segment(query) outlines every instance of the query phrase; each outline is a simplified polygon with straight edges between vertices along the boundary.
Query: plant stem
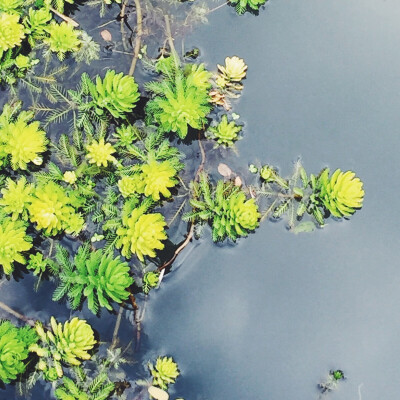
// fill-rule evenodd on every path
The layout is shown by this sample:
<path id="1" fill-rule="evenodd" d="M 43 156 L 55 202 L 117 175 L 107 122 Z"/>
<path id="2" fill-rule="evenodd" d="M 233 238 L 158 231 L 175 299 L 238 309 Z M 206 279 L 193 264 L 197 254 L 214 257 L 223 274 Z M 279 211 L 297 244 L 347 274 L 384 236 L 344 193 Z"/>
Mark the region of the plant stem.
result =
<path id="1" fill-rule="evenodd" d="M 179 254 L 189 243 L 193 237 L 194 233 L 194 229 L 195 223 L 192 221 L 190 225 L 189 231 L 185 239 L 179 247 L 175 250 L 174 254 L 170 260 L 166 262 L 158 268 L 158 271 L 161 271 L 171 265 L 175 260 Z M 206 155 L 203 146 L 201 142 L 201 130 L 198 135 L 198 140 L 201 156 L 201 162 L 196 172 L 194 179 L 196 182 L 198 179 L 200 174 L 204 168 L 205 163 L 206 159 Z"/>
<path id="2" fill-rule="evenodd" d="M 124 34 L 125 34 L 124 26 L 125 20 L 125 12 L 126 8 L 129 3 L 129 0 L 124 0 L 122 4 L 120 15 L 120 28 L 123 46 L 126 51 L 127 49 L 127 47 L 125 38 Z"/>
<path id="3" fill-rule="evenodd" d="M 75 27 L 79 27 L 79 23 L 76 22 L 76 21 L 69 17 L 61 13 L 52 7 L 50 6 L 49 8 L 52 12 L 58 16 L 66 22 L 70 24 Z"/>
<path id="4" fill-rule="evenodd" d="M 170 48 L 171 53 L 173 53 L 173 55 L 177 55 L 175 47 L 173 41 L 173 39 L 171 31 L 170 22 L 168 14 L 167 13 L 164 17 L 165 22 L 166 32 L 167 37 Z"/>
<path id="5" fill-rule="evenodd" d="M 114 329 L 112 341 L 110 346 L 110 350 L 111 350 L 115 347 L 117 343 L 117 339 L 118 333 L 120 326 L 122 317 L 123 309 L 123 304 L 125 303 L 121 303 L 118 314 L 115 327 Z"/>
<path id="6" fill-rule="evenodd" d="M 34 321 L 30 319 L 25 316 L 14 310 L 4 303 L 0 301 L 0 308 L 12 315 L 18 319 L 32 326 L 34 326 Z"/>
<path id="7" fill-rule="evenodd" d="M 142 26 L 142 12 L 140 2 L 139 0 L 134 0 L 136 8 L 137 27 L 137 31 L 135 43 L 134 53 L 128 75 L 132 76 L 133 75 L 136 67 L 136 65 L 139 55 L 141 44 L 141 38 L 143 33 Z"/>

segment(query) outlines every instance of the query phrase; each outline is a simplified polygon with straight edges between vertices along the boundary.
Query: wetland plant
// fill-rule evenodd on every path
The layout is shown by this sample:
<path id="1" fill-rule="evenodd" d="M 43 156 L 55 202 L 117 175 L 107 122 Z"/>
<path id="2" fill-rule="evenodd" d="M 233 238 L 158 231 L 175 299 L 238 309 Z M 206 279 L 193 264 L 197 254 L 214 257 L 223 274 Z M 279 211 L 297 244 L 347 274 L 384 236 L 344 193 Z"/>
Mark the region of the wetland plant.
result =
<path id="1" fill-rule="evenodd" d="M 111 300 L 120 303 L 129 297 L 129 293 L 127 289 L 133 284 L 134 280 L 129 273 L 129 267 L 127 263 L 121 261 L 119 256 L 115 258 L 109 254 L 104 254 L 102 250 L 90 251 L 90 244 L 84 244 L 78 250 L 71 262 L 68 251 L 64 248 L 60 246 L 57 247 L 56 257 L 58 264 L 58 270 L 56 274 L 60 280 L 60 283 L 53 295 L 53 300 L 58 301 L 65 295 L 69 298 L 72 309 L 77 309 L 86 297 L 88 301 L 88 308 L 96 315 L 102 306 L 112 311 Z"/>
<path id="2" fill-rule="evenodd" d="M 235 5 L 235 9 L 236 11 L 239 15 L 243 14 L 247 11 L 251 11 L 255 13 L 257 13 L 258 12 L 260 7 L 265 4 L 266 0 L 228 0 L 231 4 Z"/>
<path id="3" fill-rule="evenodd" d="M 75 366 L 79 366 L 83 360 L 88 360 L 92 357 L 89 352 L 97 342 L 94 337 L 94 333 L 90 325 L 84 320 L 75 317 L 63 324 L 57 322 L 55 318 L 51 316 L 50 320 L 51 326 L 51 330 L 45 330 L 41 322 L 37 321 L 35 325 L 36 332 L 40 339 L 38 343 L 30 344 L 29 351 L 36 353 L 39 357 L 39 361 L 37 365 L 37 369 L 42 372 L 46 380 L 53 381 L 63 376 L 63 371 L 62 362 L 68 365 Z"/>
<path id="4" fill-rule="evenodd" d="M 159 357 L 157 358 L 155 366 L 151 363 L 148 364 L 151 374 L 153 377 L 153 385 L 159 387 L 164 390 L 168 390 L 168 385 L 175 383 L 176 379 L 180 374 L 177 363 L 174 362 L 172 357 L 168 357 Z"/>
<path id="5" fill-rule="evenodd" d="M 228 122 L 228 118 L 227 115 L 223 115 L 221 121 L 215 126 L 210 126 L 206 134 L 206 136 L 216 141 L 216 148 L 220 145 L 227 147 L 232 147 L 237 140 L 240 139 L 238 134 L 242 130 L 242 126 L 236 125 L 234 121 Z"/>
<path id="6" fill-rule="evenodd" d="M 318 386 L 320 389 L 322 394 L 324 394 L 332 391 L 336 389 L 338 385 L 339 382 L 346 379 L 342 370 L 331 370 L 326 380 L 318 384 Z"/>
<path id="7" fill-rule="evenodd" d="M 208 82 L 209 76 L 201 66 L 197 68 L 184 70 L 180 67 L 179 62 L 176 56 L 172 56 L 158 60 L 156 66 L 157 71 L 162 74 L 163 80 L 150 82 L 145 85 L 147 91 L 153 95 L 152 99 L 146 104 L 147 122 L 155 120 L 162 132 L 175 132 L 183 140 L 187 135 L 189 127 L 199 130 L 207 123 L 206 117 L 212 108 L 208 91 Z"/>
<path id="8" fill-rule="evenodd" d="M 9 321 L 5 320 L 0 321 L 0 381 L 7 383 L 14 380 L 25 371 L 29 354 L 28 348 L 38 340 L 36 333 L 33 329 L 27 326 L 27 327 L 18 328 Z"/>
<path id="9" fill-rule="evenodd" d="M 254 199 L 247 199 L 245 193 L 237 186 L 232 182 L 218 181 L 216 187 L 211 186 L 207 174 L 201 173 L 200 178 L 200 183 L 192 182 L 192 197 L 190 201 L 193 211 L 184 215 L 182 219 L 197 222 L 209 222 L 212 227 L 212 236 L 214 241 L 221 241 L 228 237 L 234 241 L 241 236 L 246 236 L 251 231 L 255 230 L 259 224 L 260 214 Z"/>

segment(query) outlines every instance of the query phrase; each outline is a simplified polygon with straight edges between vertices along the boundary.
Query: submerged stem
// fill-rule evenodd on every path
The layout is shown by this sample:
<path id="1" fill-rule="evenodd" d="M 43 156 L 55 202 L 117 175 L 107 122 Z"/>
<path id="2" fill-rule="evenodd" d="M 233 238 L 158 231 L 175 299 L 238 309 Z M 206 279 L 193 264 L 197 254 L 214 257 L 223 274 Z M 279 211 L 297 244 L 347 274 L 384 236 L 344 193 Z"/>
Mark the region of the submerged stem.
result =
<path id="1" fill-rule="evenodd" d="M 142 11 L 141 7 L 140 2 L 139 0 L 134 0 L 136 8 L 137 27 L 137 31 L 135 43 L 134 53 L 128 75 L 132 76 L 133 75 L 136 67 L 136 65 L 139 55 L 141 44 L 141 38 L 143 34 L 142 25 Z"/>
<path id="2" fill-rule="evenodd" d="M 4 303 L 0 301 L 0 308 L 17 318 L 32 326 L 34 326 L 34 321 L 28 318 L 22 314 L 14 310 Z"/>

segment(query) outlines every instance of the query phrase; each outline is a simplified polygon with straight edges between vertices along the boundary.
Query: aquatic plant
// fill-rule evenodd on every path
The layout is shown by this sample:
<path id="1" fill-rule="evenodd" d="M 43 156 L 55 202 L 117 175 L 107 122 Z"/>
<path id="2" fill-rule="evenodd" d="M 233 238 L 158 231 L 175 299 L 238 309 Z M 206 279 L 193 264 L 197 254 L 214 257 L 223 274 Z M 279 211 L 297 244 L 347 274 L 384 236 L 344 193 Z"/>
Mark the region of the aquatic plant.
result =
<path id="1" fill-rule="evenodd" d="M 122 72 L 117 74 L 115 70 L 108 70 L 103 80 L 98 75 L 96 78 L 96 84 L 91 83 L 89 87 L 91 95 L 92 95 L 96 113 L 102 115 L 106 109 L 114 118 L 124 118 L 125 114 L 132 111 L 139 99 L 140 95 L 137 85 L 133 77 L 123 74 Z"/>
<path id="2" fill-rule="evenodd" d="M 146 272 L 143 277 L 142 282 L 143 284 L 142 289 L 145 294 L 149 293 L 151 289 L 156 288 L 159 282 L 159 277 L 160 275 L 158 271 L 149 271 L 151 272 Z"/>
<path id="3" fill-rule="evenodd" d="M 88 152 L 87 157 L 90 164 L 95 164 L 99 167 L 102 166 L 106 167 L 109 161 L 112 162 L 116 159 L 112 155 L 116 151 L 110 143 L 105 143 L 104 138 L 100 138 L 99 142 L 94 141 L 89 145 L 86 148 Z"/>
<path id="4" fill-rule="evenodd" d="M 258 207 L 253 198 L 247 200 L 245 193 L 231 182 L 218 181 L 215 189 L 211 186 L 205 173 L 201 173 L 199 184 L 194 181 L 192 185 L 193 191 L 193 196 L 190 201 L 193 211 L 184 215 L 182 219 L 196 222 L 207 221 L 211 223 L 212 227 L 212 236 L 214 241 L 218 241 L 223 240 L 228 237 L 235 241 L 239 236 L 247 236 L 248 232 L 253 230 L 258 227 L 261 215 L 258 210 Z"/>
<path id="5" fill-rule="evenodd" d="M 5 213 L 10 214 L 13 221 L 15 221 L 19 218 L 27 222 L 28 217 L 27 208 L 31 201 L 31 196 L 34 189 L 33 185 L 27 182 L 26 178 L 23 175 L 18 181 L 13 181 L 11 178 L 7 178 L 6 184 L 5 188 L 1 189 L 2 197 L 0 200 L 0 205 Z"/>
<path id="6" fill-rule="evenodd" d="M 76 196 L 67 191 L 59 185 L 51 181 L 46 184 L 42 184 L 35 188 L 31 203 L 28 207 L 29 214 L 31 222 L 36 223 L 37 230 L 44 230 L 46 235 L 54 235 L 62 231 L 77 235 L 83 228 L 84 224 L 84 220 L 80 214 L 76 211 L 82 204 L 80 199 Z"/>
<path id="7" fill-rule="evenodd" d="M 89 351 L 92 350 L 96 342 L 92 328 L 86 321 L 75 317 L 63 324 L 57 322 L 55 318 L 51 317 L 50 321 L 51 329 L 46 331 L 40 321 L 36 321 L 35 328 L 36 332 L 40 339 L 39 343 L 30 345 L 29 350 L 37 354 L 39 357 L 38 369 L 42 371 L 47 380 L 55 380 L 63 376 L 63 369 L 61 361 L 69 365 L 77 366 L 81 364 L 82 360 L 88 360 L 91 356 Z"/>
<path id="8" fill-rule="evenodd" d="M 217 146 L 220 145 L 227 147 L 233 146 L 235 141 L 239 139 L 238 133 L 242 130 L 242 126 L 236 125 L 234 121 L 228 122 L 227 115 L 223 115 L 220 123 L 215 126 L 211 126 L 208 128 L 207 137 L 217 140 Z"/>
<path id="9" fill-rule="evenodd" d="M 35 46 L 37 40 L 41 40 L 47 36 L 47 32 L 46 29 L 48 25 L 52 18 L 52 15 L 47 7 L 43 7 L 38 9 L 33 8 L 29 8 L 28 15 L 24 18 L 24 22 L 25 28 L 28 34 L 28 40 L 31 46 Z"/>
<path id="10" fill-rule="evenodd" d="M 23 373 L 26 368 L 26 360 L 29 355 L 28 347 L 36 342 L 38 338 L 35 332 L 32 328 L 28 327 L 17 328 L 9 320 L 0 321 L 0 380 L 5 383 L 9 383 L 11 381 L 16 379 L 18 375 Z"/>
<path id="11" fill-rule="evenodd" d="M 174 362 L 172 357 L 158 357 L 154 366 L 149 362 L 149 368 L 151 373 L 153 377 L 153 385 L 158 386 L 163 389 L 167 390 L 169 384 L 173 384 L 180 373 L 178 369 L 178 365 Z"/>
<path id="12" fill-rule="evenodd" d="M 330 392 L 336 389 L 339 382 L 339 381 L 344 380 L 346 379 L 343 371 L 338 369 L 339 370 L 332 370 L 330 371 L 327 379 L 319 384 L 318 387 L 320 388 L 322 393 L 325 393 Z"/>
<path id="13" fill-rule="evenodd" d="M 144 184 L 142 179 L 140 175 L 136 174 L 132 176 L 123 176 L 118 182 L 118 188 L 123 197 L 126 198 L 132 195 L 143 192 L 143 188 Z"/>
<path id="14" fill-rule="evenodd" d="M 265 4 L 266 0 L 229 0 L 229 2 L 235 5 L 236 12 L 240 15 L 244 13 L 245 11 L 249 10 L 257 12 L 261 6 Z"/>
<path id="15" fill-rule="evenodd" d="M 87 378 L 85 373 L 82 368 L 77 367 L 73 369 L 78 379 L 75 381 L 67 377 L 63 377 L 62 385 L 58 386 L 55 391 L 56 398 L 60 400 L 103 400 L 108 399 L 111 394 L 115 389 L 115 384 L 110 381 L 106 372 L 100 374 L 95 378 L 91 380 Z"/>
<path id="16" fill-rule="evenodd" d="M 75 171 L 65 171 L 63 175 L 63 181 L 72 185 L 73 184 L 76 182 L 77 178 Z"/>
<path id="17" fill-rule="evenodd" d="M 3 111 L 0 117 L 0 158 L 6 159 L 10 158 L 11 165 L 14 170 L 19 169 L 27 170 L 27 163 L 32 162 L 37 165 L 41 165 L 42 161 L 41 153 L 45 152 L 48 141 L 45 132 L 40 129 L 40 121 L 29 122 L 33 117 L 33 113 L 25 111 L 20 112 L 17 116 L 13 115 L 21 108 L 21 103 L 17 103 L 12 106 L 8 104 L 4 106 Z"/>
<path id="18" fill-rule="evenodd" d="M 318 177 L 316 184 L 316 194 L 323 204 L 326 209 L 330 211 L 330 213 L 336 217 L 348 217 L 355 212 L 355 209 L 362 207 L 364 194 L 363 186 L 363 182 L 357 177 L 353 171 L 342 172 L 339 168 L 329 177 L 330 168 L 325 168 Z"/>
<path id="19" fill-rule="evenodd" d="M 24 40 L 25 34 L 23 25 L 19 23 L 20 16 L 16 14 L 0 13 L 0 58 L 4 52 L 17 46 L 21 45 L 23 38 Z"/>
<path id="20" fill-rule="evenodd" d="M 80 35 L 80 31 L 75 29 L 72 25 L 65 22 L 58 24 L 53 21 L 50 25 L 45 28 L 45 29 L 49 36 L 44 38 L 43 42 L 49 46 L 49 50 L 57 54 L 60 61 L 62 61 L 65 57 L 67 52 L 73 52 L 78 50 L 81 44 Z"/>
<path id="21" fill-rule="evenodd" d="M 13 220 L 5 214 L 2 209 L 0 212 L 0 264 L 3 268 L 5 274 L 10 275 L 14 269 L 14 263 L 16 262 L 21 264 L 25 264 L 26 260 L 22 253 L 31 249 L 32 245 L 32 238 L 26 234 L 26 223 L 20 220 Z"/>
<path id="22" fill-rule="evenodd" d="M 223 87 L 232 82 L 239 82 L 246 77 L 247 70 L 248 66 L 245 64 L 244 60 L 236 56 L 231 57 L 225 57 L 225 66 L 217 65 L 219 71 L 221 75 L 219 81 L 217 81 L 218 85 Z"/>
<path id="23" fill-rule="evenodd" d="M 177 58 L 171 56 L 169 58 L 160 60 L 157 65 L 157 69 L 163 75 L 163 80 L 160 82 L 153 81 L 146 84 L 146 90 L 154 95 L 152 99 L 147 103 L 146 108 L 147 115 L 146 120 L 149 123 L 155 121 L 159 124 L 159 129 L 163 132 L 176 132 L 181 139 L 187 136 L 189 126 L 195 129 L 202 129 L 207 122 L 206 117 L 212 108 L 205 81 L 197 76 L 198 70 L 188 69 L 186 75 L 178 64 Z"/>
<path id="24" fill-rule="evenodd" d="M 52 6 L 57 10 L 62 13 L 64 12 L 64 8 L 66 3 L 70 4 L 74 4 L 74 0 L 45 0 L 45 4 L 49 6 Z"/>
<path id="25" fill-rule="evenodd" d="M 144 187 L 143 190 L 145 196 L 153 197 L 151 198 L 156 201 L 160 200 L 160 194 L 167 198 L 171 196 L 170 188 L 174 187 L 179 181 L 175 178 L 177 172 L 173 165 L 168 161 L 158 162 L 154 160 L 142 166 L 142 179 Z"/>
<path id="26" fill-rule="evenodd" d="M 141 206 L 136 208 L 129 214 L 122 217 L 122 225 L 116 231 L 118 238 L 116 242 L 116 247 L 121 250 L 122 255 L 129 259 L 134 254 L 138 257 L 140 261 L 144 261 L 144 256 L 155 257 L 156 253 L 155 250 L 160 250 L 164 248 L 162 241 L 167 238 L 164 228 L 166 224 L 164 217 L 159 213 L 155 213 L 149 214 L 145 213 L 147 206 Z"/>
<path id="27" fill-rule="evenodd" d="M 208 90 L 211 86 L 211 81 L 212 73 L 207 70 L 203 64 L 187 64 L 184 69 L 184 74 L 186 77 L 188 87 L 189 86 L 194 86 L 201 90 Z"/>
<path id="28" fill-rule="evenodd" d="M 99 307 L 104 307 L 112 311 L 111 300 L 120 303 L 130 297 L 127 288 L 133 284 L 134 280 L 129 274 L 129 267 L 127 263 L 120 261 L 119 257 L 114 258 L 111 254 L 104 254 L 102 250 L 90 251 L 90 246 L 87 244 L 81 246 L 74 257 L 73 262 L 70 261 L 68 251 L 62 247 L 58 245 L 56 256 L 59 266 L 57 275 L 61 282 L 53 294 L 53 300 L 60 300 L 64 295 L 68 296 L 72 308 L 77 309 L 81 304 L 84 298 L 88 298 L 88 308 L 95 314 L 99 312 Z"/>
<path id="29" fill-rule="evenodd" d="M 23 5 L 24 1 L 25 0 L 0 0 L 0 11 L 3 12 L 7 13 L 11 11 L 15 11 L 17 10 Z"/>
<path id="30" fill-rule="evenodd" d="M 32 254 L 30 256 L 27 265 L 27 269 L 32 270 L 34 274 L 35 275 L 39 275 L 45 272 L 49 264 L 49 260 L 45 258 L 43 258 L 43 254 L 40 252 L 36 252 L 38 253 Z"/>

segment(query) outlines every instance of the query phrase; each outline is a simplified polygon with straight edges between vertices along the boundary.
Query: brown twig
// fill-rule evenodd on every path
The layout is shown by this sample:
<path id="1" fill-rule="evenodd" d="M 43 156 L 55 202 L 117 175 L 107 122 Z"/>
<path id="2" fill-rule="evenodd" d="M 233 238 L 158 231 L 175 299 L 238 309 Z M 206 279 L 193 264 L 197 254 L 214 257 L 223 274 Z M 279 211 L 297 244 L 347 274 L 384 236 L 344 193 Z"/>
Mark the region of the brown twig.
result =
<path id="1" fill-rule="evenodd" d="M 128 74 L 131 76 L 133 75 L 136 67 L 136 65 L 139 55 L 141 44 L 141 38 L 143 34 L 142 25 L 142 12 L 140 2 L 139 0 L 134 0 L 135 2 L 136 9 L 137 27 L 137 32 L 135 42 L 134 54 Z"/>
<path id="2" fill-rule="evenodd" d="M 58 16 L 66 22 L 70 24 L 75 27 L 79 27 L 79 23 L 76 22 L 76 21 L 69 17 L 61 13 L 52 7 L 50 6 L 49 8 L 52 12 Z"/>
<path id="3" fill-rule="evenodd" d="M 124 27 L 125 23 L 125 12 L 126 8 L 129 3 L 129 0 L 124 0 L 122 3 L 120 14 L 120 28 L 122 40 L 122 43 L 125 50 L 129 49 L 128 48 L 126 44 L 125 35 L 125 31 Z"/>
<path id="4" fill-rule="evenodd" d="M 28 318 L 25 316 L 14 310 L 4 303 L 0 301 L 0 308 L 12 315 L 18 319 L 32 326 L 35 324 L 33 320 Z"/>
<path id="5" fill-rule="evenodd" d="M 193 237 L 194 233 L 194 229 L 195 223 L 191 221 L 189 231 L 185 239 L 179 247 L 175 250 L 174 254 L 171 259 L 166 262 L 159 267 L 158 266 L 158 271 L 161 271 L 166 268 L 170 266 L 175 260 L 179 254 L 189 243 Z M 201 131 L 198 135 L 198 140 L 201 156 L 201 162 L 197 170 L 195 175 L 194 180 L 197 181 L 201 172 L 203 171 L 206 159 L 206 155 L 201 141 Z"/>
<path id="6" fill-rule="evenodd" d="M 164 16 L 166 32 L 167 37 L 170 48 L 171 54 L 172 52 L 175 56 L 177 54 L 176 51 L 173 41 L 173 39 L 171 31 L 170 22 L 168 14 L 165 14 Z"/>
<path id="7" fill-rule="evenodd" d="M 112 341 L 110 346 L 110 350 L 111 350 L 115 347 L 117 343 L 117 339 L 118 333 L 120 327 L 122 316 L 123 311 L 123 307 L 124 303 L 121 303 L 118 314 L 114 330 L 113 335 Z"/>

